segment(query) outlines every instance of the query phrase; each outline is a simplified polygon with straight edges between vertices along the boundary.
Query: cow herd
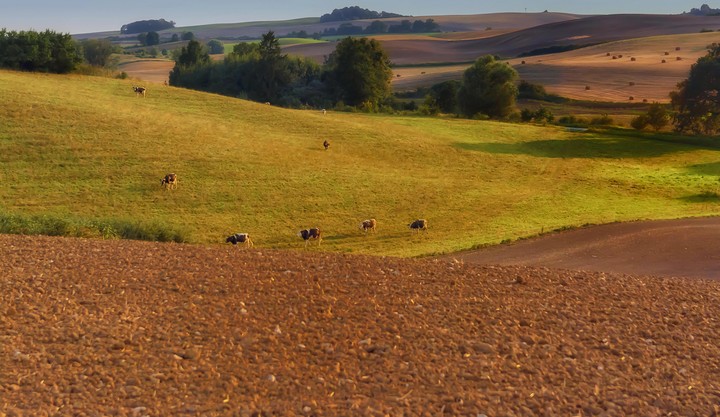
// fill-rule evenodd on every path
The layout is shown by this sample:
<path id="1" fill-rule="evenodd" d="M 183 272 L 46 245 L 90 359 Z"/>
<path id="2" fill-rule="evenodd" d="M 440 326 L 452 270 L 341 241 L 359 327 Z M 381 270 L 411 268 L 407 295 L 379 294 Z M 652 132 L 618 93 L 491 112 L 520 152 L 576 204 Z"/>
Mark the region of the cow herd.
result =
<path id="1" fill-rule="evenodd" d="M 303 229 L 296 234 L 304 240 L 306 249 L 311 240 L 316 240 L 319 247 L 322 241 L 322 233 L 319 227 L 313 227 L 315 228 Z M 243 244 L 247 247 L 252 247 L 254 246 L 248 233 L 236 233 L 226 238 L 226 243 L 231 243 L 234 245 Z M 427 230 L 427 220 L 423 219 L 417 219 L 408 225 L 409 228 L 417 233 Z M 360 225 L 360 229 L 366 233 L 370 231 L 376 233 L 377 219 L 369 219 L 361 222 Z"/>
<path id="2" fill-rule="evenodd" d="M 296 234 L 304 240 L 306 249 L 311 240 L 316 240 L 319 247 L 322 241 L 322 233 L 319 227 L 313 227 L 315 228 L 303 229 Z M 254 245 L 248 233 L 236 233 L 226 238 L 225 242 L 235 245 L 241 244 L 247 247 L 253 247 Z M 177 188 L 178 178 L 175 173 L 167 173 L 161 180 L 161 186 L 168 190 Z M 372 218 L 361 222 L 359 228 L 365 233 L 371 232 L 376 233 L 377 223 L 376 219 Z M 417 219 L 408 225 L 409 228 L 417 233 L 421 231 L 427 231 L 427 220 L 423 219 Z M 143 87 L 133 86 L 134 93 L 139 96 L 145 97 L 146 89 Z M 323 143 L 324 150 L 328 150 L 330 144 L 326 139 Z M 324 108 L 322 113 L 325 114 Z"/>
<path id="3" fill-rule="evenodd" d="M 319 227 L 313 227 L 315 228 L 303 229 L 296 234 L 304 240 L 306 249 L 311 240 L 316 240 L 319 247 L 322 241 L 322 233 Z M 226 243 L 232 243 L 233 245 L 242 244 L 247 247 L 253 247 L 254 245 L 248 233 L 236 233 L 226 238 Z M 174 173 L 167 173 L 161 180 L 161 185 L 167 190 L 176 189 L 178 182 L 178 176 Z M 359 224 L 359 229 L 366 233 L 371 232 L 376 233 L 377 229 L 377 222 L 375 218 L 364 220 Z M 417 233 L 421 231 L 427 231 L 428 227 L 428 222 L 424 219 L 418 219 L 407 225 L 409 228 Z"/>

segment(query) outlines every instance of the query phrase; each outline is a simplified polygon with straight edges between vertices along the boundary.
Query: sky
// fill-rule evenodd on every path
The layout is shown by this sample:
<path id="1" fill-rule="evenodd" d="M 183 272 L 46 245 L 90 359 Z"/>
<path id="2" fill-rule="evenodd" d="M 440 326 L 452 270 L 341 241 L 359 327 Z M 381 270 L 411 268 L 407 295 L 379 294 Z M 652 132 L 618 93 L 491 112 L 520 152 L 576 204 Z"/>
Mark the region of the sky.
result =
<path id="1" fill-rule="evenodd" d="M 210 24 L 292 19 L 304 17 L 318 17 L 337 8 L 356 6 L 377 11 L 385 11 L 413 16 L 493 13 L 498 12 L 537 12 L 548 11 L 585 14 L 647 13 L 664 14 L 675 14 L 698 8 L 705 2 L 714 8 L 720 8 L 720 0 L 717 5 L 707 0 L 604 0 L 600 1 L 566 0 L 455 0 L 449 1 L 427 0 L 323 0 L 297 1 L 293 0 L 248 1 L 236 0 L 4 0 L 0 0 L 0 27 L 9 30 L 32 30 L 41 31 L 48 29 L 58 32 L 76 34 L 105 31 L 119 31 L 122 25 L 140 20 L 163 19 L 176 22 L 176 27 Z"/>

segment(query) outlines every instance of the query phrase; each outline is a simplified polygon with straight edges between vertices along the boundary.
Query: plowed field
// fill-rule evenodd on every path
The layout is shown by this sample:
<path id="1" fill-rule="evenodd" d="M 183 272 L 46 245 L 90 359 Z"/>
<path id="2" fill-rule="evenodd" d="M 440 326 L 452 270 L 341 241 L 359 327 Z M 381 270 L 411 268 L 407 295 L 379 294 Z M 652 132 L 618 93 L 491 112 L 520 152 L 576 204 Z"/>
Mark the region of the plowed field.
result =
<path id="1" fill-rule="evenodd" d="M 313 416 L 359 415 L 378 416 L 533 416 L 717 415 L 720 402 L 720 282 L 710 280 L 640 276 L 527 267 L 472 265 L 450 260 L 418 260 L 252 249 L 228 246 L 207 246 L 0 235 L 0 416 Z"/>

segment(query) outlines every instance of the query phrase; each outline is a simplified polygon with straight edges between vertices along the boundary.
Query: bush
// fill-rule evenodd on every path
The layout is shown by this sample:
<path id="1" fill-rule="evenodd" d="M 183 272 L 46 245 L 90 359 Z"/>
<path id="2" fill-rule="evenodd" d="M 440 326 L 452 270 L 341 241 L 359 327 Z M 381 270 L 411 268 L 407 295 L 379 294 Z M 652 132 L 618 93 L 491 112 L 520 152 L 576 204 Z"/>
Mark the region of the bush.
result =
<path id="1" fill-rule="evenodd" d="M 520 112 L 519 116 L 519 120 L 525 122 L 529 122 L 534 121 L 538 123 L 549 123 L 554 120 L 554 116 L 550 110 L 544 107 L 540 107 L 537 111 L 532 111 L 528 109 L 524 109 Z"/>
<path id="2" fill-rule="evenodd" d="M 0 213 L 0 233 L 13 234 L 58 236 L 112 239 L 126 239 L 182 243 L 188 241 L 187 236 L 182 232 L 158 223 L 142 224 L 130 221 L 113 219 L 109 220 L 94 220 L 42 215 L 20 215 L 5 213 Z"/>
<path id="3" fill-rule="evenodd" d="M 645 113 L 631 120 L 631 127 L 637 130 L 642 130 L 646 128 L 649 122 L 648 117 Z"/>
<path id="4" fill-rule="evenodd" d="M 601 116 L 595 117 L 590 120 L 590 125 L 599 126 L 606 126 L 611 125 L 614 123 L 613 119 L 606 114 L 602 114 Z"/>
<path id="5" fill-rule="evenodd" d="M 567 115 L 569 116 L 564 116 L 559 118 L 558 121 L 559 124 L 569 126 L 587 126 L 589 122 L 585 119 L 580 118 L 573 115 Z"/>

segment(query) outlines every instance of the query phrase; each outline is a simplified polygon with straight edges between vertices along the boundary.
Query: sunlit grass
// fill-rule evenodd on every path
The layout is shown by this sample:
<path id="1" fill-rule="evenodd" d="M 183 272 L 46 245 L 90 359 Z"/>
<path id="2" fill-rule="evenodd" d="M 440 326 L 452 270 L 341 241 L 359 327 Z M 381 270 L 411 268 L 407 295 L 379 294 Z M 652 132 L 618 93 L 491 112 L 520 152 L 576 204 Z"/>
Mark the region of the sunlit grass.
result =
<path id="1" fill-rule="evenodd" d="M 710 142 L 624 131 L 576 133 L 561 128 L 467 120 L 288 110 L 210 94 L 162 86 L 150 87 L 146 99 L 135 97 L 129 81 L 90 77 L 0 72 L 0 210 L 6 217 L 67 219 L 72 224 L 136 223 L 141 227 L 176 231 L 183 240 L 198 243 L 220 243 L 232 232 L 250 232 L 257 247 L 302 248 L 302 241 L 294 234 L 301 228 L 318 226 L 324 231 L 323 250 L 405 256 L 455 251 L 524 237 L 559 228 L 616 221 L 718 214 L 718 152 Z M 169 171 L 179 174 L 178 190 L 167 191 L 160 187 L 160 178 Z M 427 218 L 431 230 L 416 236 L 406 227 L 414 218 Z M 360 221 L 372 217 L 378 220 L 378 233 L 366 236 L 358 228 Z M 325 138 L 332 144 L 328 152 L 321 147 Z"/>

